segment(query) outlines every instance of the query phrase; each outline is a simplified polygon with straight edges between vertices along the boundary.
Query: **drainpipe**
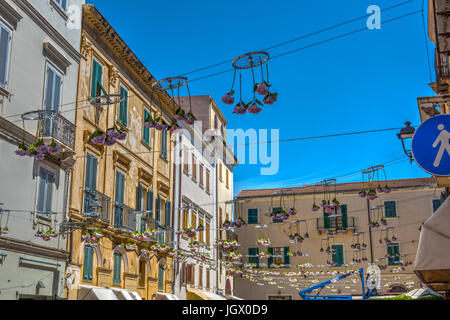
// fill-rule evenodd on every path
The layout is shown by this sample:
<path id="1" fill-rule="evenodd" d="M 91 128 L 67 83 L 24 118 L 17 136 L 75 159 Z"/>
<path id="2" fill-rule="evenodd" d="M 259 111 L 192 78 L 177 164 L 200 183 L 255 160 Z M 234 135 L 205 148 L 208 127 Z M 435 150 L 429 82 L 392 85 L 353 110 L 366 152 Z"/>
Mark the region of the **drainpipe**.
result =
<path id="1" fill-rule="evenodd" d="M 217 221 L 215 229 L 216 236 L 216 240 L 220 239 L 219 238 L 219 229 L 218 212 L 219 211 L 218 204 L 218 161 L 216 161 L 215 180 L 215 220 Z M 216 295 L 218 293 L 219 281 L 219 262 L 220 264 L 219 257 L 219 248 L 215 246 L 216 256 L 216 283 L 216 287 L 215 291 Z"/>
<path id="2" fill-rule="evenodd" d="M 174 231 L 173 235 L 174 239 L 174 247 L 178 252 L 179 248 L 179 244 L 178 237 L 176 234 L 176 230 L 178 230 L 178 226 L 179 222 L 178 220 L 179 214 L 179 209 L 181 206 L 181 160 L 181 150 L 178 150 L 182 140 L 182 136 L 180 136 L 180 143 L 177 142 L 175 137 L 174 150 L 174 155 L 173 159 L 175 160 L 174 167 L 174 177 L 178 177 L 178 179 L 173 179 L 175 180 L 173 193 L 174 203 Z M 175 283 L 177 271 L 179 270 L 178 266 L 178 262 L 175 264 L 174 262 L 173 274 L 172 289 L 172 293 L 175 294 Z M 176 164 L 178 160 L 178 165 Z"/>

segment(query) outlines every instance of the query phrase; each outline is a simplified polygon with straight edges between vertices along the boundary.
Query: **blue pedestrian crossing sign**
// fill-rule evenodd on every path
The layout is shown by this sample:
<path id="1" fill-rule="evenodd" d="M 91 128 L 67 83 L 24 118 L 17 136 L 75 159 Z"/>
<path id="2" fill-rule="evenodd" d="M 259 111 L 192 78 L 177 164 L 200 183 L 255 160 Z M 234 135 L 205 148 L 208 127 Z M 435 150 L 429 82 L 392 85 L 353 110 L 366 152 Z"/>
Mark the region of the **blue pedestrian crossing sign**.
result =
<path id="1" fill-rule="evenodd" d="M 415 160 L 420 167 L 425 171 L 435 176 L 450 176 L 450 115 L 445 114 L 433 117 L 422 123 L 417 129 L 412 139 L 412 152 Z"/>

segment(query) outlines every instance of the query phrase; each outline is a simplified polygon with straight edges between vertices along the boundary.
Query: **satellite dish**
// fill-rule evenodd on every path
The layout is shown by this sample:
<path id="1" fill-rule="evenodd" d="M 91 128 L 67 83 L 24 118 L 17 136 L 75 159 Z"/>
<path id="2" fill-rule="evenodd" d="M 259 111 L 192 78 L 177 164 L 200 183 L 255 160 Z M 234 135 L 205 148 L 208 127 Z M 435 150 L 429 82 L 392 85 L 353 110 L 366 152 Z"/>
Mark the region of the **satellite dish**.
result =
<path id="1" fill-rule="evenodd" d="M 372 289 L 380 290 L 381 288 L 381 272 L 380 268 L 376 265 L 371 263 L 367 269 L 367 274 L 366 285 L 369 290 L 374 290 Z"/>

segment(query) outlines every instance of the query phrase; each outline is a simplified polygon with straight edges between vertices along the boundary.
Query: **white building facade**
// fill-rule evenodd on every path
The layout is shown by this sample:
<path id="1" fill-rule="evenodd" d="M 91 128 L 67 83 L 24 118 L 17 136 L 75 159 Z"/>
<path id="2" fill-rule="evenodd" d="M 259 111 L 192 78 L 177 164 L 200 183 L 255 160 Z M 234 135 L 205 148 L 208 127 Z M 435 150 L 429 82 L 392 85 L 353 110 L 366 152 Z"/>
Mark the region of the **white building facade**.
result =
<path id="1" fill-rule="evenodd" d="M 0 299 L 55 299 L 64 297 L 66 261 L 68 257 L 65 235 L 60 235 L 60 224 L 66 220 L 72 166 L 74 162 L 75 128 L 74 124 L 79 63 L 82 58 L 80 54 L 81 20 L 81 6 L 85 0 L 0 0 L 0 151 L 2 162 L 0 169 L 0 224 L 2 231 L 0 238 Z M 27 148 L 41 140 L 55 149 L 41 152 L 41 156 L 34 157 L 17 155 L 20 144 Z M 28 114 L 23 121 L 23 114 Z"/>

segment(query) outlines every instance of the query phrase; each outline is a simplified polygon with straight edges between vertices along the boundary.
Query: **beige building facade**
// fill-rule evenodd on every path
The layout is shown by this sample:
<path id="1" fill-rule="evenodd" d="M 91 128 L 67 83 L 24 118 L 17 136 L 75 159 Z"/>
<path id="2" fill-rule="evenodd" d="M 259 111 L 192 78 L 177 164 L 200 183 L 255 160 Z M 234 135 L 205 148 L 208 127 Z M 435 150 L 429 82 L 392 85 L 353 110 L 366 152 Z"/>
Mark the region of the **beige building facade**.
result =
<path id="1" fill-rule="evenodd" d="M 234 277 L 235 295 L 245 299 L 300 299 L 298 291 L 348 271 L 362 268 L 366 271 L 371 261 L 381 268 L 381 280 L 379 292 L 383 294 L 395 294 L 421 287 L 421 283 L 413 271 L 416 252 L 422 223 L 431 216 L 441 203 L 442 188 L 438 188 L 434 178 L 422 178 L 388 181 L 391 193 L 379 193 L 375 200 L 369 200 L 358 196 L 362 183 L 345 183 L 336 185 L 336 195 L 332 187 L 331 200 L 336 196 L 341 205 L 335 214 L 328 215 L 322 207 L 316 211 L 311 210 L 315 199 L 318 206 L 324 197 L 321 188 L 306 187 L 283 189 L 242 190 L 237 197 L 236 215 L 241 217 L 247 222 L 246 226 L 237 230 L 240 246 L 239 250 L 243 257 L 241 262 L 245 264 L 250 263 L 258 267 L 252 270 L 270 272 L 264 276 L 249 277 L 249 272 Z M 355 276 L 328 286 L 322 290 L 321 294 L 362 295 L 362 286 L 358 277 Z M 273 222 L 269 214 L 280 207 L 287 211 L 291 208 L 296 208 L 297 214 L 284 221 Z M 260 248 L 256 243 L 259 238 L 270 239 L 270 246 Z M 303 237 L 303 242 L 291 241 L 289 236 L 298 233 Z M 272 256 L 267 259 L 256 257 L 261 251 Z M 369 228 L 369 222 L 378 222 L 379 227 Z M 329 245 L 331 253 L 326 253 Z"/>

